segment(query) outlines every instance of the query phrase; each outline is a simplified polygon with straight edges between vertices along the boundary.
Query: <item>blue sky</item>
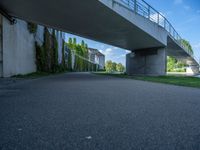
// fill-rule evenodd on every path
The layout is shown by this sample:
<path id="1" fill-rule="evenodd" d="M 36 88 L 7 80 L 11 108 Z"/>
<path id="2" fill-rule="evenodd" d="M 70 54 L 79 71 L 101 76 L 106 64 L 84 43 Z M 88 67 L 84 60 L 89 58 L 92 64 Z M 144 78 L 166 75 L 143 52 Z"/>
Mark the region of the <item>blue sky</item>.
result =
<path id="1" fill-rule="evenodd" d="M 147 2 L 157 10 L 163 14 L 171 23 L 177 31 L 181 36 L 183 38 L 189 41 L 193 47 L 195 56 L 200 60 L 200 0 L 146 0 L 146 2 Z M 90 47 L 99 49 L 100 51 L 106 55 L 106 60 L 111 60 L 116 62 L 120 62 L 125 65 L 125 56 L 127 52 L 126 50 L 115 47 L 101 43 L 90 40 L 73 35 L 69 34 L 66 34 L 66 40 L 70 37 L 76 37 L 78 42 L 79 42 L 83 39 L 89 46 Z"/>

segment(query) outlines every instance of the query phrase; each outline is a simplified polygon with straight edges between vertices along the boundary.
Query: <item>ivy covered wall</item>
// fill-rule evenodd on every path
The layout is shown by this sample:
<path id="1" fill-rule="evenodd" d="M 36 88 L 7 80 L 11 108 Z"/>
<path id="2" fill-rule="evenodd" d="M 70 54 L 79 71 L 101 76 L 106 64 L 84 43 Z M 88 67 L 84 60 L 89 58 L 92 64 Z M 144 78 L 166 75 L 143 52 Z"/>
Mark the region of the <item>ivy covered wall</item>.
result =
<path id="1" fill-rule="evenodd" d="M 35 43 L 36 49 L 36 59 L 37 71 L 44 72 L 54 73 L 58 72 L 62 72 L 66 70 L 66 67 L 64 53 L 64 39 L 62 42 L 62 59 L 61 63 L 58 63 L 58 43 L 55 32 L 57 31 L 53 30 L 51 34 L 48 29 L 45 26 L 44 31 L 44 40 L 43 45 L 40 46 L 37 42 Z"/>

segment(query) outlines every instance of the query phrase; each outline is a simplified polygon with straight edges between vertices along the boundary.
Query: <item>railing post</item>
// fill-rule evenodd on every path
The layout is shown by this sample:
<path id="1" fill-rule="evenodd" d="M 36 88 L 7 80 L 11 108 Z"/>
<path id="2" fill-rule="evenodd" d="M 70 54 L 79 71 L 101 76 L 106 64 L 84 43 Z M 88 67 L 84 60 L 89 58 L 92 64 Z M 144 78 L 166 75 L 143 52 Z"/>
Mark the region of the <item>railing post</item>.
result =
<path id="1" fill-rule="evenodd" d="M 150 21 L 150 6 L 148 4 L 148 18 Z"/>
<path id="2" fill-rule="evenodd" d="M 157 22 L 159 26 L 159 18 L 160 14 L 158 12 L 157 17 Z"/>
<path id="3" fill-rule="evenodd" d="M 134 0 L 134 12 L 137 13 L 137 0 Z"/>
<path id="4" fill-rule="evenodd" d="M 164 29 L 166 29 L 166 19 L 164 17 Z"/>

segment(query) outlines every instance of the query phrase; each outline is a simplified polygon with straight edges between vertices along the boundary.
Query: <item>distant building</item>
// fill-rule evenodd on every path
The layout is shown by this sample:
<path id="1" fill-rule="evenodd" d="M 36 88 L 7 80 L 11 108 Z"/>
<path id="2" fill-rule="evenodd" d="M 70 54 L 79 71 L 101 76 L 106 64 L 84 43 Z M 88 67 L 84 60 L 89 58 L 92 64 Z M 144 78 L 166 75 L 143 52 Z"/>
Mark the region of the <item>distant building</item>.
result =
<path id="1" fill-rule="evenodd" d="M 99 59 L 98 58 L 99 69 L 101 70 L 105 69 L 105 55 L 99 52 L 98 51 L 97 55 Z"/>
<path id="2" fill-rule="evenodd" d="M 98 69 L 102 70 L 103 69 L 105 68 L 105 55 L 100 52 L 99 50 L 92 48 L 88 48 L 89 54 L 89 60 L 92 62 L 96 63 L 98 65 Z"/>

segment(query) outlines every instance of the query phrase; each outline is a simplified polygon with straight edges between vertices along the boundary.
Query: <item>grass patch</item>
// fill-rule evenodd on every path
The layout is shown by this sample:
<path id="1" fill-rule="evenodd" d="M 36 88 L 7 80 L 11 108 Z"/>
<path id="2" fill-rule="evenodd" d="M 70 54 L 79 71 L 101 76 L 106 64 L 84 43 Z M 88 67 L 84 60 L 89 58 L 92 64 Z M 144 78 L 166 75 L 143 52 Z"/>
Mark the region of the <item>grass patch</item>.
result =
<path id="1" fill-rule="evenodd" d="M 182 86 L 193 87 L 200 88 L 200 78 L 194 77 L 178 76 L 179 77 L 175 76 L 130 76 L 123 74 L 111 74 L 107 73 L 103 72 L 105 73 L 96 73 L 94 74 L 102 75 L 106 75 L 115 77 L 126 78 L 137 80 L 147 81 L 151 82 L 162 83 L 175 85 Z"/>
<path id="2" fill-rule="evenodd" d="M 18 78 L 29 79 L 33 79 L 47 76 L 52 75 L 61 74 L 59 73 L 54 73 L 40 72 L 35 72 L 31 73 L 23 75 L 19 74 L 20 75 L 11 76 L 14 78 Z"/>

